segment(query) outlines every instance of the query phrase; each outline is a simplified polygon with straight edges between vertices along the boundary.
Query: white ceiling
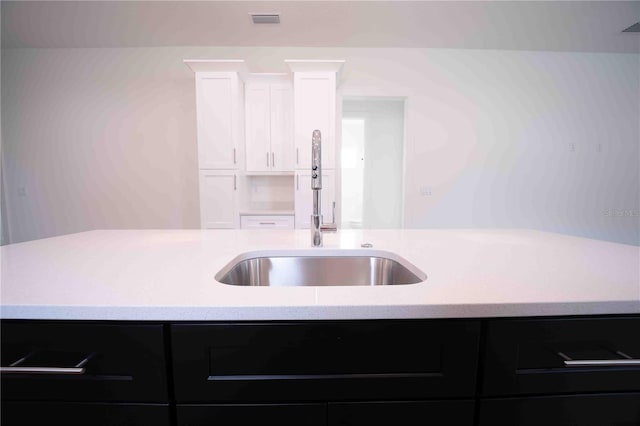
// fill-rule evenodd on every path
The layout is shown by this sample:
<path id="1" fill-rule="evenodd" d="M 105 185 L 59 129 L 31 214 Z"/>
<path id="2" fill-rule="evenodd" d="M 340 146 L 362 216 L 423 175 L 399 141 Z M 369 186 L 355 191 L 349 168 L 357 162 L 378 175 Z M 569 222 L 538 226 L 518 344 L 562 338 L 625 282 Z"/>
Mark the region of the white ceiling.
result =
<path id="1" fill-rule="evenodd" d="M 291 46 L 326 47 L 423 47 L 640 53 L 640 34 L 620 32 L 640 20 L 640 1 L 340 1 L 54 1 L 2 1 L 2 48 L 39 47 L 46 48 L 69 47 L 206 46 Z M 266 13 L 280 12 L 281 25 L 253 25 L 248 13 Z"/>

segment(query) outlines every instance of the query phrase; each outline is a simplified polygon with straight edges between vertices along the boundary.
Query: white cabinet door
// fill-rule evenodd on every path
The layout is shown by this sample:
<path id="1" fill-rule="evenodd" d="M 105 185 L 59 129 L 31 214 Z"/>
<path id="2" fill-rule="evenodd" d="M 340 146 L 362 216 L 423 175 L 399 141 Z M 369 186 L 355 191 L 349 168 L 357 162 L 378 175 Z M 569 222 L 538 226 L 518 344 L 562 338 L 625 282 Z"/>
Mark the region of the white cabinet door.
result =
<path id="1" fill-rule="evenodd" d="M 252 172 L 293 171 L 293 98 L 292 87 L 290 83 L 268 83 L 263 81 L 247 83 L 245 91 L 246 119 L 245 124 L 247 170 Z"/>
<path id="2" fill-rule="evenodd" d="M 270 119 L 271 161 L 271 167 L 273 171 L 294 171 L 293 121 L 293 96 L 291 84 L 270 84 Z"/>
<path id="3" fill-rule="evenodd" d="M 240 111 L 241 104 L 239 98 L 241 90 L 238 75 L 234 73 L 196 73 L 196 94 L 197 128 L 199 169 L 237 169 L 237 142 L 240 137 L 239 125 L 241 120 Z"/>
<path id="4" fill-rule="evenodd" d="M 199 178 L 200 192 L 200 203 L 201 225 L 202 229 L 213 228 L 237 228 L 239 220 L 238 210 L 236 204 L 237 182 L 236 174 L 231 172 L 221 172 L 201 170 Z"/>
<path id="5" fill-rule="evenodd" d="M 270 88 L 268 84 L 247 84 L 245 91 L 245 115 L 246 159 L 247 171 L 270 171 L 272 162 L 271 141 L 271 127 Z"/>
<path id="6" fill-rule="evenodd" d="M 295 188 L 295 228 L 310 228 L 310 217 L 312 213 L 313 207 L 311 184 L 311 176 L 310 172 L 298 172 L 296 175 Z M 330 223 L 333 219 L 333 202 L 335 202 L 335 177 L 332 171 L 323 171 L 322 176 L 321 205 L 321 210 L 324 223 Z"/>
<path id="7" fill-rule="evenodd" d="M 309 169 L 311 161 L 311 141 L 313 130 L 321 130 L 322 140 L 322 168 L 331 169 L 335 167 L 335 138 L 336 116 L 336 74 L 332 72 L 313 73 L 309 72 L 297 72 L 294 76 L 294 109 L 296 160 L 296 169 Z"/>

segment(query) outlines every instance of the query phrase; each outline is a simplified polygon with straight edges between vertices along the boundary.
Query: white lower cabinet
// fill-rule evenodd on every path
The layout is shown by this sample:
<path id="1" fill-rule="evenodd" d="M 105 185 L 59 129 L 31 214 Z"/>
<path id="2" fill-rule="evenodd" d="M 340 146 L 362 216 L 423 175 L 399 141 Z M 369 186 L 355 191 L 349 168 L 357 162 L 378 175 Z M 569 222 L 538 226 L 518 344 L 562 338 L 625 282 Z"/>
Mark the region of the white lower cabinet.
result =
<path id="1" fill-rule="evenodd" d="M 296 173 L 295 182 L 295 227 L 307 229 L 310 228 L 310 217 L 312 213 L 313 207 L 311 184 L 311 172 L 300 171 Z M 333 170 L 322 172 L 321 209 L 324 223 L 330 223 L 335 219 L 333 205 L 335 201 L 335 176 Z"/>
<path id="2" fill-rule="evenodd" d="M 241 228 L 246 229 L 294 229 L 294 216 L 290 215 L 264 215 L 260 216 L 252 215 L 242 215 L 240 218 Z"/>
<path id="3" fill-rule="evenodd" d="M 232 172 L 205 170 L 200 170 L 199 180 L 200 190 L 200 204 L 201 228 L 205 229 L 220 228 L 237 228 L 239 224 L 239 218 L 237 202 L 237 196 L 238 182 L 236 173 Z"/>

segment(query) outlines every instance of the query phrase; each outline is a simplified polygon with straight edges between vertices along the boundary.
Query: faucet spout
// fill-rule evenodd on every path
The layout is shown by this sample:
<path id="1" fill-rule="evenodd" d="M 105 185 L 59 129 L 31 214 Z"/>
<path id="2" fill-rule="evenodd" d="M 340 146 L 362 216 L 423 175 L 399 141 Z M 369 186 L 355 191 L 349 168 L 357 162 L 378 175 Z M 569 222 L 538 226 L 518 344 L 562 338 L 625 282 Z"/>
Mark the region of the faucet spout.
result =
<path id="1" fill-rule="evenodd" d="M 311 242 L 313 247 L 321 247 L 323 244 L 323 232 L 334 232 L 338 229 L 335 223 L 327 224 L 323 224 L 321 209 L 322 170 L 321 163 L 321 134 L 320 130 L 314 130 L 312 134 L 312 150 L 311 173 L 311 183 L 313 208 L 311 218 Z M 335 201 L 333 207 L 334 223 L 335 221 Z"/>

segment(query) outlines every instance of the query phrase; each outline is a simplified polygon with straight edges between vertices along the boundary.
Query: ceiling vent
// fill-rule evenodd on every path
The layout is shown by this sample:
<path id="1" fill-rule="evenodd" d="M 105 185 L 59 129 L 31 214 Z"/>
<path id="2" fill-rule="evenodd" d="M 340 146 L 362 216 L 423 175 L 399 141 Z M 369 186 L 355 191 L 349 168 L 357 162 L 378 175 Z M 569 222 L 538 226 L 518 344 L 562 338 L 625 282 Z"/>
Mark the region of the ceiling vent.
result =
<path id="1" fill-rule="evenodd" d="M 638 22 L 623 30 L 623 32 L 640 32 L 640 22 Z"/>
<path id="2" fill-rule="evenodd" d="M 280 22 L 280 15 L 278 14 L 254 14 L 252 13 L 251 15 L 253 23 L 256 24 L 279 24 Z"/>

